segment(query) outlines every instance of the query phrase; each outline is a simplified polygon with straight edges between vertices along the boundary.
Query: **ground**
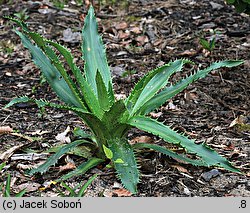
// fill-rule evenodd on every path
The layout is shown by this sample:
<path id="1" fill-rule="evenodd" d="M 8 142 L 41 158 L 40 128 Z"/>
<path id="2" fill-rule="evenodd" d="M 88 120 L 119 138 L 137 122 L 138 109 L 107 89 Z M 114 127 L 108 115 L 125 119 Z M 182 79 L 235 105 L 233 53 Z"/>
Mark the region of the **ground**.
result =
<path id="1" fill-rule="evenodd" d="M 241 59 L 245 61 L 243 65 L 230 69 L 223 69 L 213 72 L 206 77 L 193 84 L 151 115 L 161 121 L 186 134 L 200 142 L 204 141 L 222 155 L 231 161 L 233 165 L 241 169 L 242 174 L 233 173 L 217 168 L 194 167 L 153 152 L 144 153 L 139 157 L 141 176 L 137 196 L 141 197 L 160 196 L 250 196 L 250 154 L 249 110 L 250 102 L 249 96 L 250 92 L 250 56 L 249 52 L 250 44 L 250 17 L 244 14 L 238 14 L 232 7 L 227 5 L 221 0 L 206 1 L 178 0 L 161 1 L 133 0 L 127 4 L 99 5 L 94 1 L 99 24 L 99 30 L 102 34 L 112 72 L 115 85 L 116 94 L 121 97 L 127 95 L 139 78 L 152 69 L 177 58 L 186 58 L 192 60 L 196 65 L 186 67 L 183 76 L 198 68 L 207 66 L 211 63 L 219 60 L 232 59 Z M 73 113 L 51 109 L 41 112 L 36 106 L 28 104 L 22 104 L 6 109 L 2 108 L 15 97 L 23 95 L 55 101 L 56 97 L 46 83 L 41 83 L 40 72 L 32 62 L 29 54 L 13 31 L 13 23 L 0 17 L 1 30 L 0 35 L 0 127 L 10 126 L 16 133 L 0 133 L 0 163 L 4 161 L 6 165 L 0 173 L 0 183 L 5 181 L 7 171 L 11 174 L 12 180 L 11 185 L 13 194 L 26 187 L 27 191 L 25 196 L 58 196 L 57 189 L 61 186 L 45 185 L 62 173 L 60 169 L 66 164 L 67 156 L 65 156 L 45 174 L 31 177 L 24 174 L 27 167 L 43 162 L 48 156 L 44 155 L 35 161 L 25 158 L 21 158 L 19 154 L 41 152 L 59 143 L 55 136 L 65 131 L 69 126 L 72 130 L 76 127 L 86 128 Z M 75 56 L 77 64 L 82 67 L 79 36 L 87 10 L 86 5 L 78 6 L 69 1 L 69 5 L 59 9 L 51 3 L 24 1 L 17 1 L 13 3 L 6 1 L 0 5 L 0 16 L 17 14 L 26 9 L 23 13 L 29 16 L 26 21 L 32 29 L 51 39 L 55 39 L 70 48 Z M 86 181 L 94 174 L 99 174 L 88 189 L 86 196 L 122 196 L 121 185 L 112 169 L 102 168 L 95 168 L 85 175 L 73 178 L 67 183 L 71 186 L 75 186 L 81 181 Z M 136 142 L 141 141 L 159 143 L 160 139 L 141 131 L 134 130 L 129 133 L 130 140 Z M 199 41 L 201 37 L 208 40 L 216 36 L 215 48 L 210 52 L 202 47 Z M 77 163 L 82 162 L 82 158 L 69 155 L 70 159 Z M 182 78 L 182 73 L 173 77 L 172 82 Z M 72 140 L 72 132 L 68 133 Z"/>

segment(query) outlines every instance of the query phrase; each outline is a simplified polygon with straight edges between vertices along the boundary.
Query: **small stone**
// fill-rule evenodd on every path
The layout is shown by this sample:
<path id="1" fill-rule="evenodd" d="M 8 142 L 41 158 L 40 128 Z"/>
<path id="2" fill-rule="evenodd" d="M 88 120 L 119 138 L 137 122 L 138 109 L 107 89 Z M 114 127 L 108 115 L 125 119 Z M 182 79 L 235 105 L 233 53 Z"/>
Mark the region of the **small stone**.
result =
<path id="1" fill-rule="evenodd" d="M 211 5 L 213 9 L 218 10 L 222 9 L 223 7 L 224 9 L 224 6 L 220 4 L 214 2 L 210 2 L 210 6 Z"/>
<path id="2" fill-rule="evenodd" d="M 209 182 L 212 178 L 219 176 L 221 173 L 216 169 L 212 169 L 212 170 L 204 173 L 203 172 L 201 176 L 205 181 Z"/>

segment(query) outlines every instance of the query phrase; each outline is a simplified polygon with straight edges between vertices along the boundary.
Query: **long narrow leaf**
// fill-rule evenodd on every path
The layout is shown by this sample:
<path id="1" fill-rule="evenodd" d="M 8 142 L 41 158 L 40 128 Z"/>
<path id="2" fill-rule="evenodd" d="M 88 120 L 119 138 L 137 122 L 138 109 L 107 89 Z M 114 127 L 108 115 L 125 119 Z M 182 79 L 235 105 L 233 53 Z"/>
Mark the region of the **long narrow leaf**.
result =
<path id="1" fill-rule="evenodd" d="M 30 98 L 26 96 L 21 96 L 23 97 L 19 97 L 15 98 L 8 103 L 4 108 L 8 108 L 16 104 L 20 103 L 31 102 L 37 104 L 38 107 L 40 108 L 47 107 L 51 107 L 63 110 L 70 110 L 75 112 L 76 113 L 88 113 L 89 115 L 89 112 L 81 108 L 74 107 L 66 105 L 52 103 L 41 99 L 39 100 Z"/>
<path id="2" fill-rule="evenodd" d="M 136 116 L 132 118 L 127 122 L 127 123 L 131 125 L 140 129 L 158 136 L 165 140 L 167 142 L 179 145 L 186 149 L 187 152 L 192 154 L 196 154 L 198 156 L 206 163 L 208 167 L 211 166 L 217 166 L 222 167 L 230 171 L 237 172 L 239 172 L 239 170 L 232 166 L 227 160 L 205 144 L 206 143 L 197 144 L 192 140 L 191 140 L 185 136 L 177 133 L 173 130 L 167 126 L 155 120 L 148 117 L 140 116 Z"/>
<path id="3" fill-rule="evenodd" d="M 139 173 L 134 155 L 133 150 L 131 146 L 126 139 L 122 139 L 118 138 L 117 139 L 109 140 L 108 142 L 110 150 L 113 152 L 113 156 L 112 160 L 115 166 L 115 168 L 118 174 L 118 176 L 121 180 L 124 187 L 134 194 L 137 192 L 137 185 L 139 181 Z"/>
<path id="4" fill-rule="evenodd" d="M 103 109 L 104 111 L 108 111 L 113 103 L 111 102 L 110 101 L 109 94 L 102 77 L 98 69 L 96 76 L 96 81 L 98 97 L 99 104 L 102 110 Z"/>
<path id="5" fill-rule="evenodd" d="M 107 127 L 108 129 L 106 133 L 112 135 L 112 138 L 123 137 L 126 132 L 127 129 L 129 129 L 129 125 L 123 124 L 119 121 L 125 117 L 124 120 L 126 120 L 127 116 L 128 113 L 124 103 L 123 100 L 118 100 L 120 101 L 115 102 L 109 111 L 105 112 L 102 119 L 103 123 L 108 124 Z"/>
<path id="6" fill-rule="evenodd" d="M 155 150 L 156 151 L 164 154 L 175 159 L 178 159 L 184 162 L 186 162 L 196 166 L 207 166 L 205 165 L 207 164 L 200 160 L 197 160 L 191 159 L 183 155 L 181 155 L 169 150 L 166 148 L 158 145 L 145 143 L 137 143 L 133 145 L 133 149 L 142 149 L 146 148 Z"/>
<path id="7" fill-rule="evenodd" d="M 73 142 L 72 142 L 68 144 L 63 147 L 56 153 L 48 158 L 46 162 L 37 168 L 33 169 L 28 172 L 29 175 L 32 175 L 36 173 L 43 173 L 47 171 L 49 167 L 55 165 L 57 162 L 61 157 L 63 155 L 73 148 L 79 145 L 84 143 L 88 143 L 93 144 L 88 141 L 84 140 L 78 140 Z"/>
<path id="8" fill-rule="evenodd" d="M 157 69 L 152 71 L 153 75 L 151 76 L 149 73 L 150 79 L 146 78 L 143 83 L 143 84 L 139 90 L 136 88 L 134 89 L 138 90 L 134 92 L 134 96 L 138 96 L 137 100 L 133 102 L 135 102 L 130 114 L 133 115 L 148 101 L 161 89 L 166 86 L 171 75 L 176 72 L 181 71 L 182 68 L 185 62 L 186 63 L 190 61 L 184 60 L 177 60 L 161 67 L 157 68 Z M 127 98 L 130 99 L 130 98 L 131 97 Z"/>
<path id="9" fill-rule="evenodd" d="M 103 79 L 107 92 L 110 88 L 109 87 L 112 82 L 110 69 L 107 62 L 104 46 L 101 38 L 98 34 L 98 29 L 93 7 L 91 6 L 89 10 L 88 14 L 85 19 L 85 22 L 82 34 L 83 39 L 82 48 L 84 55 L 85 65 L 84 70 L 85 68 L 86 79 L 93 89 L 96 95 L 98 95 L 97 87 L 95 79 L 96 79 L 96 74 L 97 70 L 99 71 Z M 114 99 L 111 101 L 114 102 Z M 113 91 L 109 91 L 111 92 L 113 93 Z"/>
<path id="10" fill-rule="evenodd" d="M 83 107 L 81 103 L 80 103 L 78 99 L 69 87 L 65 80 L 62 78 L 60 73 L 54 65 L 52 65 L 50 60 L 41 50 L 41 49 L 36 46 L 32 44 L 28 37 L 18 31 L 15 32 L 19 35 L 21 39 L 23 44 L 30 52 L 33 58 L 34 63 L 41 69 L 48 82 L 55 92 L 59 97 L 62 100 L 66 103 L 75 106 L 79 107 Z"/>
<path id="11" fill-rule="evenodd" d="M 237 66 L 243 63 L 243 61 L 237 60 L 231 60 L 227 61 L 218 62 L 211 64 L 208 68 L 201 70 L 199 70 L 195 73 L 181 80 L 174 85 L 172 85 L 168 87 L 163 90 L 158 94 L 157 94 L 143 105 L 140 110 L 140 114 L 144 115 L 150 112 L 159 107 L 163 104 L 168 100 L 173 97 L 180 92 L 184 90 L 187 86 L 193 82 L 198 80 L 201 78 L 205 77 L 210 71 L 218 69 L 224 67 L 228 67 L 228 68 L 232 67 Z"/>
<path id="12" fill-rule="evenodd" d="M 81 94 L 82 94 L 84 100 L 88 106 L 88 107 L 91 111 L 92 112 L 100 118 L 101 118 L 104 110 L 103 109 L 100 105 L 96 95 L 94 93 L 93 89 L 88 83 L 85 79 L 82 73 L 78 67 L 76 65 L 73 60 L 73 56 L 71 54 L 69 50 L 68 50 L 63 46 L 55 42 L 49 41 L 51 40 L 47 40 L 45 41 L 53 46 L 63 55 L 72 71 L 74 75 L 77 82 L 78 86 L 81 90 Z"/>
<path id="13" fill-rule="evenodd" d="M 83 108 L 85 108 L 84 104 L 81 99 L 80 94 L 77 87 L 69 76 L 64 69 L 54 51 L 47 45 L 48 43 L 55 47 L 65 58 L 73 72 L 77 80 L 84 78 L 80 71 L 74 63 L 73 60 L 71 53 L 64 47 L 52 41 L 44 39 L 42 36 L 36 33 L 30 31 L 27 26 L 23 21 L 14 18 L 8 17 L 7 18 L 13 21 L 21 27 L 24 32 L 24 34 L 30 36 L 28 37 L 32 38 L 39 48 L 45 52 L 50 61 L 54 65 L 69 87 L 74 94 L 80 105 L 83 105 Z M 44 74 L 50 85 L 51 81 L 51 80 L 48 75 L 45 72 Z M 46 70 L 42 69 L 41 69 L 43 73 Z M 57 70 L 53 70 L 54 73 Z M 55 91 L 56 93 L 59 91 Z"/>
<path id="14" fill-rule="evenodd" d="M 103 162 L 104 162 L 104 160 L 99 158 L 91 158 L 86 162 L 85 162 L 80 165 L 74 170 L 65 175 L 64 175 L 55 181 L 57 182 L 64 181 L 72 177 L 81 175 L 85 173 L 92 168 Z"/>
<path id="15" fill-rule="evenodd" d="M 77 195 L 74 190 L 74 189 L 69 186 L 64 182 L 61 182 L 61 184 L 66 190 L 70 192 L 69 196 L 67 197 L 76 197 Z M 66 196 L 61 192 L 60 194 L 64 196 Z"/>
<path id="16" fill-rule="evenodd" d="M 97 177 L 99 175 L 96 174 L 94 175 L 82 186 L 77 195 L 79 197 L 83 197 L 85 193 L 86 190 Z"/>
<path id="17" fill-rule="evenodd" d="M 11 179 L 11 175 L 9 174 L 8 173 L 6 182 L 5 186 L 4 195 L 2 196 L 6 197 L 10 197 L 11 187 L 10 189 Z"/>
<path id="18" fill-rule="evenodd" d="M 22 190 L 15 195 L 15 197 L 24 197 L 22 196 L 26 193 L 26 189 L 24 189 Z"/>

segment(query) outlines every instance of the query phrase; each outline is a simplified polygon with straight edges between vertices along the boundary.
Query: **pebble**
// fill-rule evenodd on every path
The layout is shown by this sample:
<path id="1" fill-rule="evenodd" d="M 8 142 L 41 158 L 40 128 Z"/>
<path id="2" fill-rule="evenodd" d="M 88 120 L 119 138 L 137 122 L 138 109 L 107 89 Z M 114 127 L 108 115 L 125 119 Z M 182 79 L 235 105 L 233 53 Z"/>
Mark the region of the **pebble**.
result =
<path id="1" fill-rule="evenodd" d="M 201 177 L 206 181 L 208 182 L 213 178 L 219 176 L 221 174 L 217 169 L 213 169 L 207 172 L 203 173 L 202 173 Z"/>

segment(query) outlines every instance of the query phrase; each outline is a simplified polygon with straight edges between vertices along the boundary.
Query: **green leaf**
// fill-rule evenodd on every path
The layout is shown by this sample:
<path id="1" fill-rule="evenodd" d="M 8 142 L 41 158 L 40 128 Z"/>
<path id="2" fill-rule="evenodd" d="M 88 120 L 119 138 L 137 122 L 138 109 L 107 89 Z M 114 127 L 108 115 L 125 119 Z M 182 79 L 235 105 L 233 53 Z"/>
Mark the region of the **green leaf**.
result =
<path id="1" fill-rule="evenodd" d="M 42 71 L 48 82 L 53 89 L 61 100 L 68 104 L 79 107 L 84 107 L 79 101 L 78 99 L 72 91 L 69 86 L 63 78 L 61 78 L 61 75 L 57 68 L 53 65 L 52 64 L 50 60 L 41 50 L 41 49 L 36 46 L 33 45 L 27 36 L 18 31 L 15 32 L 19 35 L 21 39 L 23 44 L 30 52 L 32 56 L 34 62 Z"/>
<path id="2" fill-rule="evenodd" d="M 80 145 L 76 147 L 74 147 L 64 154 L 68 154 L 80 156 L 84 158 L 88 158 L 92 157 L 93 153 L 91 151 L 95 149 L 96 147 L 94 143 L 90 145 L 92 146 L 91 148 L 88 146 L 80 146 Z M 66 144 L 59 144 L 61 145 L 57 145 L 52 147 L 45 151 L 45 153 L 50 153 L 54 152 L 55 153 L 60 151 L 65 145 Z M 80 141 L 79 139 L 78 141 Z"/>
<path id="3" fill-rule="evenodd" d="M 91 144 L 91 142 L 83 140 L 79 140 L 72 142 L 68 144 L 63 147 L 57 152 L 53 155 L 49 157 L 45 163 L 41 165 L 37 168 L 33 169 L 28 172 L 29 175 L 32 175 L 36 173 L 43 173 L 47 171 L 49 167 L 55 165 L 62 155 L 63 155 L 73 148 L 79 145 L 84 143 L 88 143 Z"/>
<path id="4" fill-rule="evenodd" d="M 120 163 L 124 164 L 125 163 L 121 158 L 117 158 L 119 159 L 114 160 L 114 163 L 119 164 Z"/>
<path id="5" fill-rule="evenodd" d="M 103 144 L 103 149 L 105 154 L 108 159 L 112 159 L 113 157 L 113 152 L 107 147 Z"/>
<path id="6" fill-rule="evenodd" d="M 113 154 L 113 158 L 112 160 L 114 164 L 116 170 L 121 181 L 125 188 L 129 190 L 131 193 L 135 194 L 137 191 L 137 185 L 139 181 L 139 173 L 134 155 L 133 150 L 131 146 L 126 139 L 116 138 L 118 139 L 112 139 L 108 141 L 109 147 L 112 150 Z M 117 159 L 122 159 L 123 162 L 122 162 Z"/>
<path id="7" fill-rule="evenodd" d="M 92 138 L 93 136 L 80 128 L 81 127 L 75 127 L 73 131 L 73 135 L 76 137 L 85 138 Z"/>
<path id="8" fill-rule="evenodd" d="M 96 174 L 94 175 L 82 186 L 77 195 L 77 197 L 83 197 L 85 193 L 85 192 L 89 185 L 91 185 L 91 183 L 95 180 L 98 175 Z"/>
<path id="9" fill-rule="evenodd" d="M 134 101 L 134 104 L 130 114 L 133 115 L 148 101 L 161 89 L 167 85 L 169 77 L 174 73 L 180 71 L 185 63 L 190 63 L 190 61 L 184 60 L 175 60 L 177 61 L 171 62 L 168 64 L 158 68 L 156 70 L 152 70 L 150 74 L 146 76 L 144 80 L 143 79 L 135 86 L 135 90 L 130 94 L 134 94 L 133 95 L 128 97 L 128 99 L 127 104 L 132 103 L 132 105 Z M 139 85 L 141 86 L 136 86 Z"/>
<path id="10" fill-rule="evenodd" d="M 103 117 L 104 109 L 102 109 L 99 103 L 99 101 L 97 95 L 94 94 L 93 88 L 89 85 L 87 81 L 85 81 L 85 80 L 81 82 L 81 89 L 85 100 L 87 105 L 91 112 L 97 116 L 99 118 Z"/>
<path id="11" fill-rule="evenodd" d="M 200 38 L 200 43 L 204 49 L 211 51 L 210 50 L 210 43 L 205 39 L 204 38 Z"/>
<path id="12" fill-rule="evenodd" d="M 73 81 L 69 76 L 58 58 L 58 57 L 54 51 L 46 44 L 50 42 L 50 44 L 54 45 L 59 51 L 66 59 L 66 61 L 70 63 L 69 64 L 70 68 L 74 69 L 78 68 L 73 64 L 73 59 L 70 53 L 67 49 L 60 45 L 54 42 L 48 40 L 44 41 L 46 40 L 40 35 L 36 33 L 32 32 L 31 32 L 26 28 L 25 27 L 24 32 L 31 38 L 32 38 L 39 48 L 41 48 L 49 59 L 52 65 L 54 65 L 57 70 L 62 77 L 65 81 L 75 96 L 79 103 L 85 109 L 85 105 L 82 99 L 81 100 L 81 95 L 77 87 Z M 72 70 L 75 75 L 76 79 L 83 79 L 83 76 L 81 75 L 80 70 L 76 70 L 79 71 L 80 72 L 74 72 L 75 70 Z M 50 85 L 50 82 L 45 74 L 46 78 Z M 43 68 L 42 70 L 41 68 L 42 72 L 44 72 Z"/>
<path id="13" fill-rule="evenodd" d="M 45 42 L 55 47 L 64 57 L 66 61 L 74 75 L 79 86 L 81 85 L 81 82 L 85 80 L 83 75 L 81 71 L 76 65 L 74 62 L 74 59 L 71 53 L 68 49 L 61 45 L 55 42 L 49 40 L 45 40 Z"/>
<path id="14" fill-rule="evenodd" d="M 8 103 L 8 104 L 4 106 L 4 109 L 8 108 L 16 104 L 20 103 L 29 102 L 30 100 L 31 99 L 26 96 L 22 96 L 22 97 L 15 98 Z"/>
<path id="15" fill-rule="evenodd" d="M 134 150 L 135 149 L 142 149 L 146 148 L 155 150 L 156 151 L 164 154 L 175 159 L 178 159 L 187 163 L 191 164 L 195 166 L 207 166 L 205 165 L 207 164 L 200 160 L 197 160 L 191 159 L 183 155 L 178 154 L 164 147 L 158 145 L 145 143 L 137 143 L 132 146 Z"/>
<path id="16" fill-rule="evenodd" d="M 19 103 L 32 102 L 36 104 L 39 108 L 50 107 L 51 107 L 63 110 L 70 110 L 75 112 L 76 113 L 80 113 L 84 114 L 85 113 L 89 114 L 89 112 L 84 110 L 85 109 L 70 106 L 59 104 L 52 103 L 44 100 L 40 100 L 29 98 L 26 96 L 21 96 L 23 97 L 19 97 L 15 98 L 7 104 L 4 108 L 7 108 Z"/>
<path id="17" fill-rule="evenodd" d="M 22 196 L 26 193 L 26 189 L 24 189 L 22 190 L 15 195 L 15 197 L 24 197 Z"/>
<path id="18" fill-rule="evenodd" d="M 123 100 L 118 100 L 120 101 L 115 102 L 109 111 L 105 112 L 102 119 L 103 123 L 107 128 L 107 130 L 106 134 L 112 135 L 111 136 L 111 138 L 122 137 L 124 136 L 127 131 L 129 127 L 128 125 L 124 124 L 121 123 L 121 120 L 125 120 L 127 119 L 127 115 L 128 113 Z"/>
<path id="19" fill-rule="evenodd" d="M 103 114 L 104 110 L 103 106 L 102 106 L 99 104 L 100 100 L 100 98 L 98 102 L 98 96 L 95 95 L 93 89 L 85 79 L 82 73 L 78 67 L 77 67 L 73 61 L 73 57 L 69 51 L 63 46 L 62 46 L 59 44 L 58 43 L 47 40 L 46 40 L 48 43 L 52 45 L 63 55 L 72 71 L 78 83 L 78 87 L 81 88 L 81 92 L 86 103 L 91 111 L 92 112 L 100 118 Z"/>
<path id="20" fill-rule="evenodd" d="M 4 162 L 0 164 L 0 170 L 1 172 L 6 165 L 6 162 Z"/>
<path id="21" fill-rule="evenodd" d="M 10 186 L 11 182 L 11 176 L 9 173 L 7 176 L 6 185 L 5 183 L 5 188 L 4 192 L 3 197 L 10 197 L 11 190 Z"/>
<path id="22" fill-rule="evenodd" d="M 195 81 L 205 77 L 210 71 L 225 67 L 231 68 L 232 67 L 237 66 L 243 63 L 243 61 L 237 60 L 236 61 L 232 60 L 228 60 L 228 61 L 217 62 L 212 64 L 207 68 L 202 70 L 199 70 L 195 73 L 183 79 L 182 79 L 174 85 L 172 85 L 169 87 L 167 87 L 157 94 L 143 105 L 140 110 L 140 114 L 143 115 L 147 114 L 155 109 L 156 109 L 166 102 L 168 100 L 175 96 L 177 94 L 184 90 L 189 85 Z"/>
<path id="23" fill-rule="evenodd" d="M 227 0 L 225 1 L 229 4 L 233 4 L 236 0 Z"/>
<path id="24" fill-rule="evenodd" d="M 113 90 L 109 90 L 110 83 L 112 84 L 110 69 L 107 62 L 105 51 L 101 37 L 98 34 L 98 29 L 93 7 L 91 6 L 85 19 L 85 22 L 84 27 L 82 33 L 83 41 L 82 45 L 82 49 L 84 56 L 85 64 L 85 68 L 84 66 L 87 81 L 91 86 L 93 89 L 96 96 L 97 96 L 98 91 L 97 91 L 96 74 L 97 70 L 99 71 L 101 75 L 107 90 L 113 93 Z M 114 102 L 114 99 L 111 101 Z"/>
<path id="25" fill-rule="evenodd" d="M 108 111 L 113 103 L 111 103 L 109 98 L 109 94 L 106 87 L 102 77 L 99 71 L 97 71 L 96 76 L 96 81 L 98 97 L 99 104 L 102 110 L 103 109 L 104 111 Z"/>
<path id="26" fill-rule="evenodd" d="M 147 117 L 141 116 L 134 116 L 134 117 L 130 119 L 127 123 L 131 125 L 140 129 L 158 136 L 165 140 L 167 142 L 179 145 L 186 149 L 187 153 L 195 154 L 201 158 L 204 163 L 206 163 L 206 166 L 215 166 L 222 167 L 230 171 L 236 172 L 240 172 L 239 170 L 234 167 L 223 157 L 219 155 L 219 154 L 209 147 L 204 143 L 199 144 L 195 144 L 194 140 L 192 140 L 183 135 L 177 133 L 173 130 L 167 126 L 157 121 Z"/>
<path id="27" fill-rule="evenodd" d="M 99 158 L 91 158 L 86 162 L 85 162 L 80 165 L 74 170 L 65 175 L 64 175 L 55 181 L 57 182 L 64 181 L 75 176 L 83 175 L 85 173 L 92 168 L 103 162 L 104 162 L 104 160 Z"/>
<path id="28" fill-rule="evenodd" d="M 68 192 L 70 192 L 69 196 L 67 197 L 77 197 L 77 195 L 74 190 L 74 189 L 69 186 L 64 182 L 61 182 L 60 185 L 64 187 Z M 60 192 L 61 196 L 65 197 L 66 196 L 62 193 L 64 192 Z"/>

